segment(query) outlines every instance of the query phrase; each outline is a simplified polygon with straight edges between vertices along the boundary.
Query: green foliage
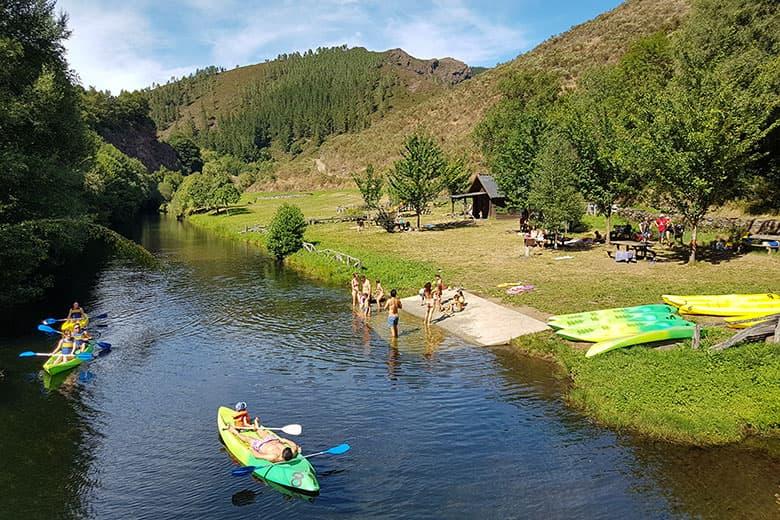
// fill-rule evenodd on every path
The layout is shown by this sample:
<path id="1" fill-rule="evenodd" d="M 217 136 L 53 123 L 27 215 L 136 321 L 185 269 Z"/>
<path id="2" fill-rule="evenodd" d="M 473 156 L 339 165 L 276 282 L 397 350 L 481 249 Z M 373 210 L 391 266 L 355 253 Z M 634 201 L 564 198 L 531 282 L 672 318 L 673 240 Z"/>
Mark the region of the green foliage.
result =
<path id="1" fill-rule="evenodd" d="M 197 69 L 195 73 L 181 78 L 172 78 L 164 85 L 152 85 L 150 89 L 143 91 L 144 96 L 148 99 L 150 110 L 150 115 L 159 129 L 166 129 L 181 116 L 180 108 L 188 105 L 214 88 L 216 75 L 226 70 L 222 67 L 210 66 L 203 69 Z M 190 131 L 190 137 L 194 134 Z"/>
<path id="2" fill-rule="evenodd" d="M 269 225 L 266 240 L 266 246 L 269 252 L 275 256 L 279 261 L 301 249 L 303 245 L 303 237 L 306 227 L 306 222 L 300 209 L 296 206 L 285 203 L 279 207 Z"/>
<path id="3" fill-rule="evenodd" d="M 83 211 L 84 206 L 80 198 L 81 173 L 78 166 L 91 149 L 80 114 L 78 93 L 72 84 L 64 54 L 63 41 L 69 36 L 64 15 L 54 16 L 54 1 L 28 1 L 16 0 L 0 4 L 0 166 L 0 223 L 12 223 L 53 215 L 72 215 Z"/>
<path id="4" fill-rule="evenodd" d="M 179 135 L 174 135 L 168 140 L 168 144 L 174 149 L 185 174 L 202 171 L 203 166 L 203 160 L 200 149 L 192 138 Z"/>
<path id="5" fill-rule="evenodd" d="M 240 192 L 233 183 L 231 177 L 240 177 L 241 171 L 247 165 L 236 158 L 231 156 L 220 156 L 214 153 L 207 153 L 202 173 L 194 173 L 185 177 L 172 197 L 169 208 L 177 217 L 187 216 L 196 212 L 214 210 L 219 211 L 238 201 L 240 197 Z"/>
<path id="6" fill-rule="evenodd" d="M 102 222 L 129 222 L 151 197 L 154 191 L 154 176 L 148 173 L 142 163 L 136 159 L 128 157 L 113 146 L 107 143 L 101 143 L 92 161 L 92 165 L 84 178 L 84 187 L 92 207 L 97 213 Z"/>
<path id="7" fill-rule="evenodd" d="M 447 161 L 441 149 L 431 137 L 420 134 L 413 134 L 406 139 L 401 154 L 402 158 L 394 163 L 393 167 L 388 176 L 389 189 L 394 199 L 404 205 L 411 207 L 415 212 L 417 219 L 417 227 L 420 228 L 420 216 L 441 191 L 443 177 L 447 170 Z"/>
<path id="8" fill-rule="evenodd" d="M 384 185 L 384 179 L 381 174 L 375 173 L 373 165 L 369 164 L 362 174 L 353 173 L 352 178 L 360 191 L 367 208 L 374 209 L 378 207 L 379 200 L 381 199 Z"/>
<path id="9" fill-rule="evenodd" d="M 157 189 L 159 194 L 163 201 L 170 202 L 175 192 L 183 181 L 184 177 L 181 172 L 168 170 L 167 168 L 162 167 L 153 175 L 158 180 Z"/>
<path id="10" fill-rule="evenodd" d="M 284 151 L 296 155 L 302 151 L 301 141 L 311 141 L 317 146 L 329 135 L 361 130 L 370 124 L 371 117 L 392 94 L 395 78 L 383 73 L 381 67 L 382 55 L 360 48 L 348 49 L 344 46 L 284 55 L 263 65 L 263 76 L 245 89 L 239 109 L 219 118 L 214 128 L 201 137 L 203 143 L 221 153 L 234 155 L 248 161 L 258 160 L 262 149 L 267 147 L 275 140 Z"/>
<path id="11" fill-rule="evenodd" d="M 118 96 L 114 96 L 108 91 L 98 91 L 93 86 L 81 92 L 81 104 L 84 121 L 93 129 L 99 132 L 120 128 L 124 125 L 150 122 L 148 101 L 143 93 L 122 91 Z"/>
<path id="12" fill-rule="evenodd" d="M 567 229 L 569 223 L 578 221 L 584 214 L 585 202 L 577 187 L 579 178 L 578 171 L 578 158 L 575 151 L 565 136 L 555 133 L 547 139 L 536 160 L 537 167 L 534 176 L 531 181 L 528 203 L 531 208 L 541 212 L 541 219 L 545 227 L 552 232 Z"/>
<path id="13" fill-rule="evenodd" d="M 487 160 L 489 167 L 499 186 L 506 195 L 509 207 L 516 209 L 526 208 L 530 183 L 535 167 L 535 158 L 542 145 L 542 140 L 553 124 L 553 110 L 559 101 L 560 81 L 555 74 L 538 70 L 526 70 L 513 73 L 500 84 L 504 98 L 491 109 L 475 131 L 477 139 Z"/>

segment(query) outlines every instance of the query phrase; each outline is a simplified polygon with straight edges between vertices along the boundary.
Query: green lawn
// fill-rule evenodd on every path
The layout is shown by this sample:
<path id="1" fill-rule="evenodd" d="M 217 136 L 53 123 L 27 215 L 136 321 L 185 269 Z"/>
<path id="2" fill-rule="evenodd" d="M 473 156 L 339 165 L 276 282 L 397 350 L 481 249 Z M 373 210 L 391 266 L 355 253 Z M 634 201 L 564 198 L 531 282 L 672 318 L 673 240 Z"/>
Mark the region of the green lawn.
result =
<path id="1" fill-rule="evenodd" d="M 606 245 L 585 251 L 545 251 L 529 258 L 523 255 L 521 240 L 512 230 L 517 227 L 517 220 L 499 219 L 461 228 L 390 234 L 372 225 L 359 232 L 354 223 L 312 225 L 307 229 L 306 240 L 362 259 L 368 277 L 382 279 L 385 288 L 398 288 L 402 294 L 412 294 L 440 268 L 446 283 L 463 286 L 482 295 L 544 315 L 660 301 L 660 294 L 767 292 L 780 290 L 780 256 L 757 252 L 735 258 L 705 261 L 686 266 L 676 252 L 661 248 L 662 260 L 618 265 L 606 255 Z M 569 397 L 572 403 L 607 425 L 640 431 L 650 436 L 694 444 L 712 444 L 736 441 L 749 434 L 780 435 L 780 346 L 759 343 L 718 354 L 682 348 L 665 352 L 637 347 L 586 360 L 580 346 L 567 343 L 549 332 L 516 341 L 518 347 L 532 354 L 552 358 L 567 370 L 574 383 Z M 337 217 L 336 208 L 361 204 L 357 191 L 323 191 L 289 198 L 277 198 L 280 194 L 244 194 L 241 205 L 230 215 L 199 215 L 191 217 L 192 222 L 226 236 L 238 237 L 263 246 L 263 233 L 237 233 L 247 227 L 266 224 L 283 201 L 299 206 L 308 218 Z M 318 278 L 346 286 L 353 270 L 326 257 L 301 251 L 287 260 L 291 265 Z M 534 292 L 512 297 L 496 286 L 507 281 L 535 284 Z M 442 204 L 423 218 L 423 225 L 449 221 L 450 204 Z M 714 326 L 707 329 L 709 342 L 728 333 Z M 603 227 L 603 218 L 589 217 L 590 227 Z"/>

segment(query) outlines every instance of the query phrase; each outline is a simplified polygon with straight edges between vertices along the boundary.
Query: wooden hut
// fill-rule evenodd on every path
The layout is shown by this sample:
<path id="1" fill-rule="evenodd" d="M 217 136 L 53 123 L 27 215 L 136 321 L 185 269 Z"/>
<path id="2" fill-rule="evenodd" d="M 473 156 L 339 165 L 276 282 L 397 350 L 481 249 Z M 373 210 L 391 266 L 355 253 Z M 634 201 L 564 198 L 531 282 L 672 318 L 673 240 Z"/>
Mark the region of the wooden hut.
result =
<path id="1" fill-rule="evenodd" d="M 495 210 L 496 206 L 505 207 L 505 196 L 499 189 L 497 184 L 492 176 L 484 174 L 477 174 L 470 187 L 466 193 L 453 195 L 451 197 L 452 201 L 467 198 L 472 198 L 472 214 L 474 218 L 481 219 L 485 219 L 495 217 Z"/>

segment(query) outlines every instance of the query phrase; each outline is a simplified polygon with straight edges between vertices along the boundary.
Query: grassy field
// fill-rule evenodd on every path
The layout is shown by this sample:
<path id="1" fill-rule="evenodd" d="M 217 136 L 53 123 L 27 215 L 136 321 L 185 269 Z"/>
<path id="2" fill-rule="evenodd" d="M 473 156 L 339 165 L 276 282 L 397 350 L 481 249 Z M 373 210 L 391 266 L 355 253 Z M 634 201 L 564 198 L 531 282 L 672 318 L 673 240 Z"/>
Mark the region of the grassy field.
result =
<path id="1" fill-rule="evenodd" d="M 354 223 L 309 225 L 305 238 L 310 242 L 360 258 L 370 279 L 381 279 L 385 288 L 398 288 L 402 294 L 412 294 L 440 268 L 446 282 L 530 311 L 537 316 L 661 301 L 660 294 L 751 292 L 777 291 L 780 278 L 780 256 L 759 252 L 722 260 L 707 259 L 693 266 L 685 265 L 675 251 L 661 249 L 660 261 L 618 265 L 607 256 L 605 245 L 585 251 L 547 251 L 525 258 L 520 238 L 514 232 L 517 220 L 500 219 L 438 231 L 436 224 L 451 222 L 449 204 L 443 204 L 424 217 L 423 225 L 433 225 L 431 230 L 391 234 L 371 225 L 359 232 Z M 685 348 L 668 351 L 634 348 L 586 360 L 581 345 L 567 343 L 549 332 L 517 340 L 517 346 L 532 355 L 549 357 L 566 370 L 574 382 L 569 400 L 606 425 L 640 431 L 653 437 L 700 445 L 733 442 L 751 434 L 780 436 L 780 347 L 760 343 L 717 354 Z M 360 205 L 359 193 L 346 190 L 302 194 L 245 193 L 242 206 L 231 211 L 231 215 L 193 215 L 192 222 L 226 236 L 236 237 L 263 245 L 262 232 L 239 233 L 247 227 L 266 224 L 283 201 L 299 206 L 308 218 L 337 217 L 336 208 Z M 287 260 L 291 265 L 314 276 L 346 287 L 353 269 L 324 256 L 301 251 Z M 508 282 L 534 284 L 535 291 L 511 297 L 496 285 Z M 706 345 L 728 334 L 722 328 L 707 328 Z M 586 224 L 602 227 L 602 219 L 592 218 Z"/>

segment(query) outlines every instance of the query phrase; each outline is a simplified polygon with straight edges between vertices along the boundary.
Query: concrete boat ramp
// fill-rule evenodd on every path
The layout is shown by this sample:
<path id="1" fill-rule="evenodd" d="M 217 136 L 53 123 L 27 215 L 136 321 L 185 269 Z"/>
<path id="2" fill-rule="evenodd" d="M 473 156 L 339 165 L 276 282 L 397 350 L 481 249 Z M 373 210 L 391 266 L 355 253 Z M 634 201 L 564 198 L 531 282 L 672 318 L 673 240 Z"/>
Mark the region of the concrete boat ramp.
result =
<path id="1" fill-rule="evenodd" d="M 514 338 L 548 329 L 547 325 L 541 321 L 514 310 L 492 302 L 463 290 L 467 304 L 464 310 L 448 317 L 435 313 L 433 319 L 432 324 L 440 327 L 458 336 L 482 346 L 488 346 L 508 344 Z M 426 310 L 419 296 L 402 298 L 403 311 L 424 320 Z M 444 291 L 443 298 L 443 306 L 447 305 L 456 292 L 449 289 Z"/>

